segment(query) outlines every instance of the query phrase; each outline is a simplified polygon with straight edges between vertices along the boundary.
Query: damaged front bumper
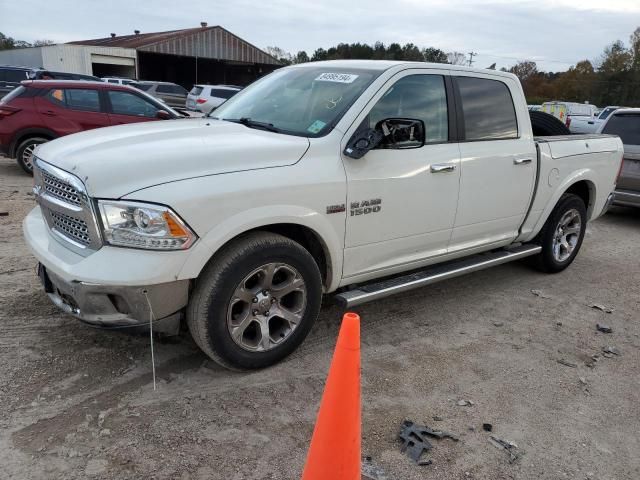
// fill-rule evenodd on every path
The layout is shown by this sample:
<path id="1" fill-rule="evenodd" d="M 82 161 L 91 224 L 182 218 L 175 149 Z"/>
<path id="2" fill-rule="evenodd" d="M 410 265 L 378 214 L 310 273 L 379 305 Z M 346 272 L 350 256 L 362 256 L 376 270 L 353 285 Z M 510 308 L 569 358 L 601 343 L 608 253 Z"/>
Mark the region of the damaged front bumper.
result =
<path id="1" fill-rule="evenodd" d="M 38 264 L 38 275 L 47 294 L 53 303 L 65 312 L 87 323 L 105 328 L 114 327 L 141 326 L 148 325 L 153 317 L 155 330 L 172 332 L 179 327 L 180 312 L 188 303 L 189 280 L 185 280 L 146 286 L 124 286 L 104 285 L 79 281 L 67 281 L 47 269 L 42 264 Z"/>

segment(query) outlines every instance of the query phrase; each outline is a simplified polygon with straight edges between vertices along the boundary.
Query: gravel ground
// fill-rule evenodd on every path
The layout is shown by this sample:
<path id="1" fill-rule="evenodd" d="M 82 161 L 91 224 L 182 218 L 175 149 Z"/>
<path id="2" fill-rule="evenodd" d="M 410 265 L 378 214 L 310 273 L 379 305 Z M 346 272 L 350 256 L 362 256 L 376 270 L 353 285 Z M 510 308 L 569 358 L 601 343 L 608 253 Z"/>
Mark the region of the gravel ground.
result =
<path id="1" fill-rule="evenodd" d="M 581 254 L 567 271 L 553 276 L 540 274 L 517 262 L 363 306 L 357 310 L 362 318 L 362 358 L 363 452 L 387 479 L 640 479 L 640 322 L 640 211 L 616 209 L 589 226 Z M 13 161 L 0 158 L 0 213 L 0 257 L 0 477 L 16 479 L 295 479 L 299 479 L 342 312 L 328 303 L 308 339 L 296 353 L 276 367 L 252 373 L 232 373 L 216 367 L 198 350 L 187 333 L 172 343 L 155 344 L 159 379 L 157 392 L 152 389 L 148 337 L 94 330 L 58 312 L 48 301 L 34 274 L 34 261 L 22 239 L 20 221 L 32 206 L 31 181 Z M 458 434 L 460 441 L 433 439 L 432 466 L 417 466 L 399 452 L 398 431 L 404 418 Z M 511 464 L 508 452 L 494 447 L 481 424 L 492 423 L 494 436 L 517 443 L 519 458 Z M 592 302 L 615 308 L 610 314 L 588 307 Z M 596 332 L 597 322 L 612 326 L 612 334 Z M 610 345 L 621 353 L 607 358 L 600 351 Z"/>

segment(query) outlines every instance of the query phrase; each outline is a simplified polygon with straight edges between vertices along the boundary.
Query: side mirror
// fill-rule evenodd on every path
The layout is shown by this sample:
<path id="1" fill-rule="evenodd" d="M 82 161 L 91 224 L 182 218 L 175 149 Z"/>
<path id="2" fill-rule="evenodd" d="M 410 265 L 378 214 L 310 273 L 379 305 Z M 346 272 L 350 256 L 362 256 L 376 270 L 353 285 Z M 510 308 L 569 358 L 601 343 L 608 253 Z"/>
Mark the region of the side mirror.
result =
<path id="1" fill-rule="evenodd" d="M 425 128 L 423 120 L 403 118 L 390 118 L 379 121 L 376 125 L 376 130 L 380 131 L 383 135 L 383 140 L 381 143 L 382 148 L 398 149 L 419 148 L 425 144 Z"/>
<path id="2" fill-rule="evenodd" d="M 363 157 L 366 153 L 380 144 L 384 137 L 380 131 L 375 129 L 358 130 L 349 141 L 343 153 L 350 158 L 359 159 Z"/>
<path id="3" fill-rule="evenodd" d="M 170 114 L 167 111 L 163 110 L 158 110 L 156 113 L 156 118 L 163 120 L 167 120 L 172 118 Z"/>

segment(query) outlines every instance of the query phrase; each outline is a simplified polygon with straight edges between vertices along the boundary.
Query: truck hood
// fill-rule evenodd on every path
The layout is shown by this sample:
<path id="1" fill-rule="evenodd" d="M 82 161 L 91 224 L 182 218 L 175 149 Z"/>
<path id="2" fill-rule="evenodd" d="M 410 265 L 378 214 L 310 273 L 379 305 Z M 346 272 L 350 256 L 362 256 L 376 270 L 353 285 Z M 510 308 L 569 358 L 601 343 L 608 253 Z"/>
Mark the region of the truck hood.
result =
<path id="1" fill-rule="evenodd" d="M 85 184 L 90 196 L 105 198 L 119 198 L 140 189 L 160 184 L 189 178 L 258 169 L 291 165 L 299 161 L 309 147 L 308 138 L 280 134 L 246 127 L 240 124 L 206 118 L 146 122 L 98 129 L 60 138 L 39 147 L 35 153 L 38 158 L 79 177 Z"/>

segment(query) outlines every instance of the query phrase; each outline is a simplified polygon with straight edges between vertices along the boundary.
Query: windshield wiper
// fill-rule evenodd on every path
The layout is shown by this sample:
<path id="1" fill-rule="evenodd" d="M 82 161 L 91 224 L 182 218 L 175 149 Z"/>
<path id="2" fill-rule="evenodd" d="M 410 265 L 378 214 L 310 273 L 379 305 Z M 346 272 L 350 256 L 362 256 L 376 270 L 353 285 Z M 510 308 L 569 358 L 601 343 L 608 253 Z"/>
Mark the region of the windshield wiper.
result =
<path id="1" fill-rule="evenodd" d="M 273 132 L 279 133 L 280 129 L 274 126 L 273 124 L 269 123 L 252 120 L 252 119 L 247 117 L 243 117 L 238 119 L 222 119 L 231 122 L 239 123 L 246 126 L 250 128 L 257 128 L 262 129 Z"/>

